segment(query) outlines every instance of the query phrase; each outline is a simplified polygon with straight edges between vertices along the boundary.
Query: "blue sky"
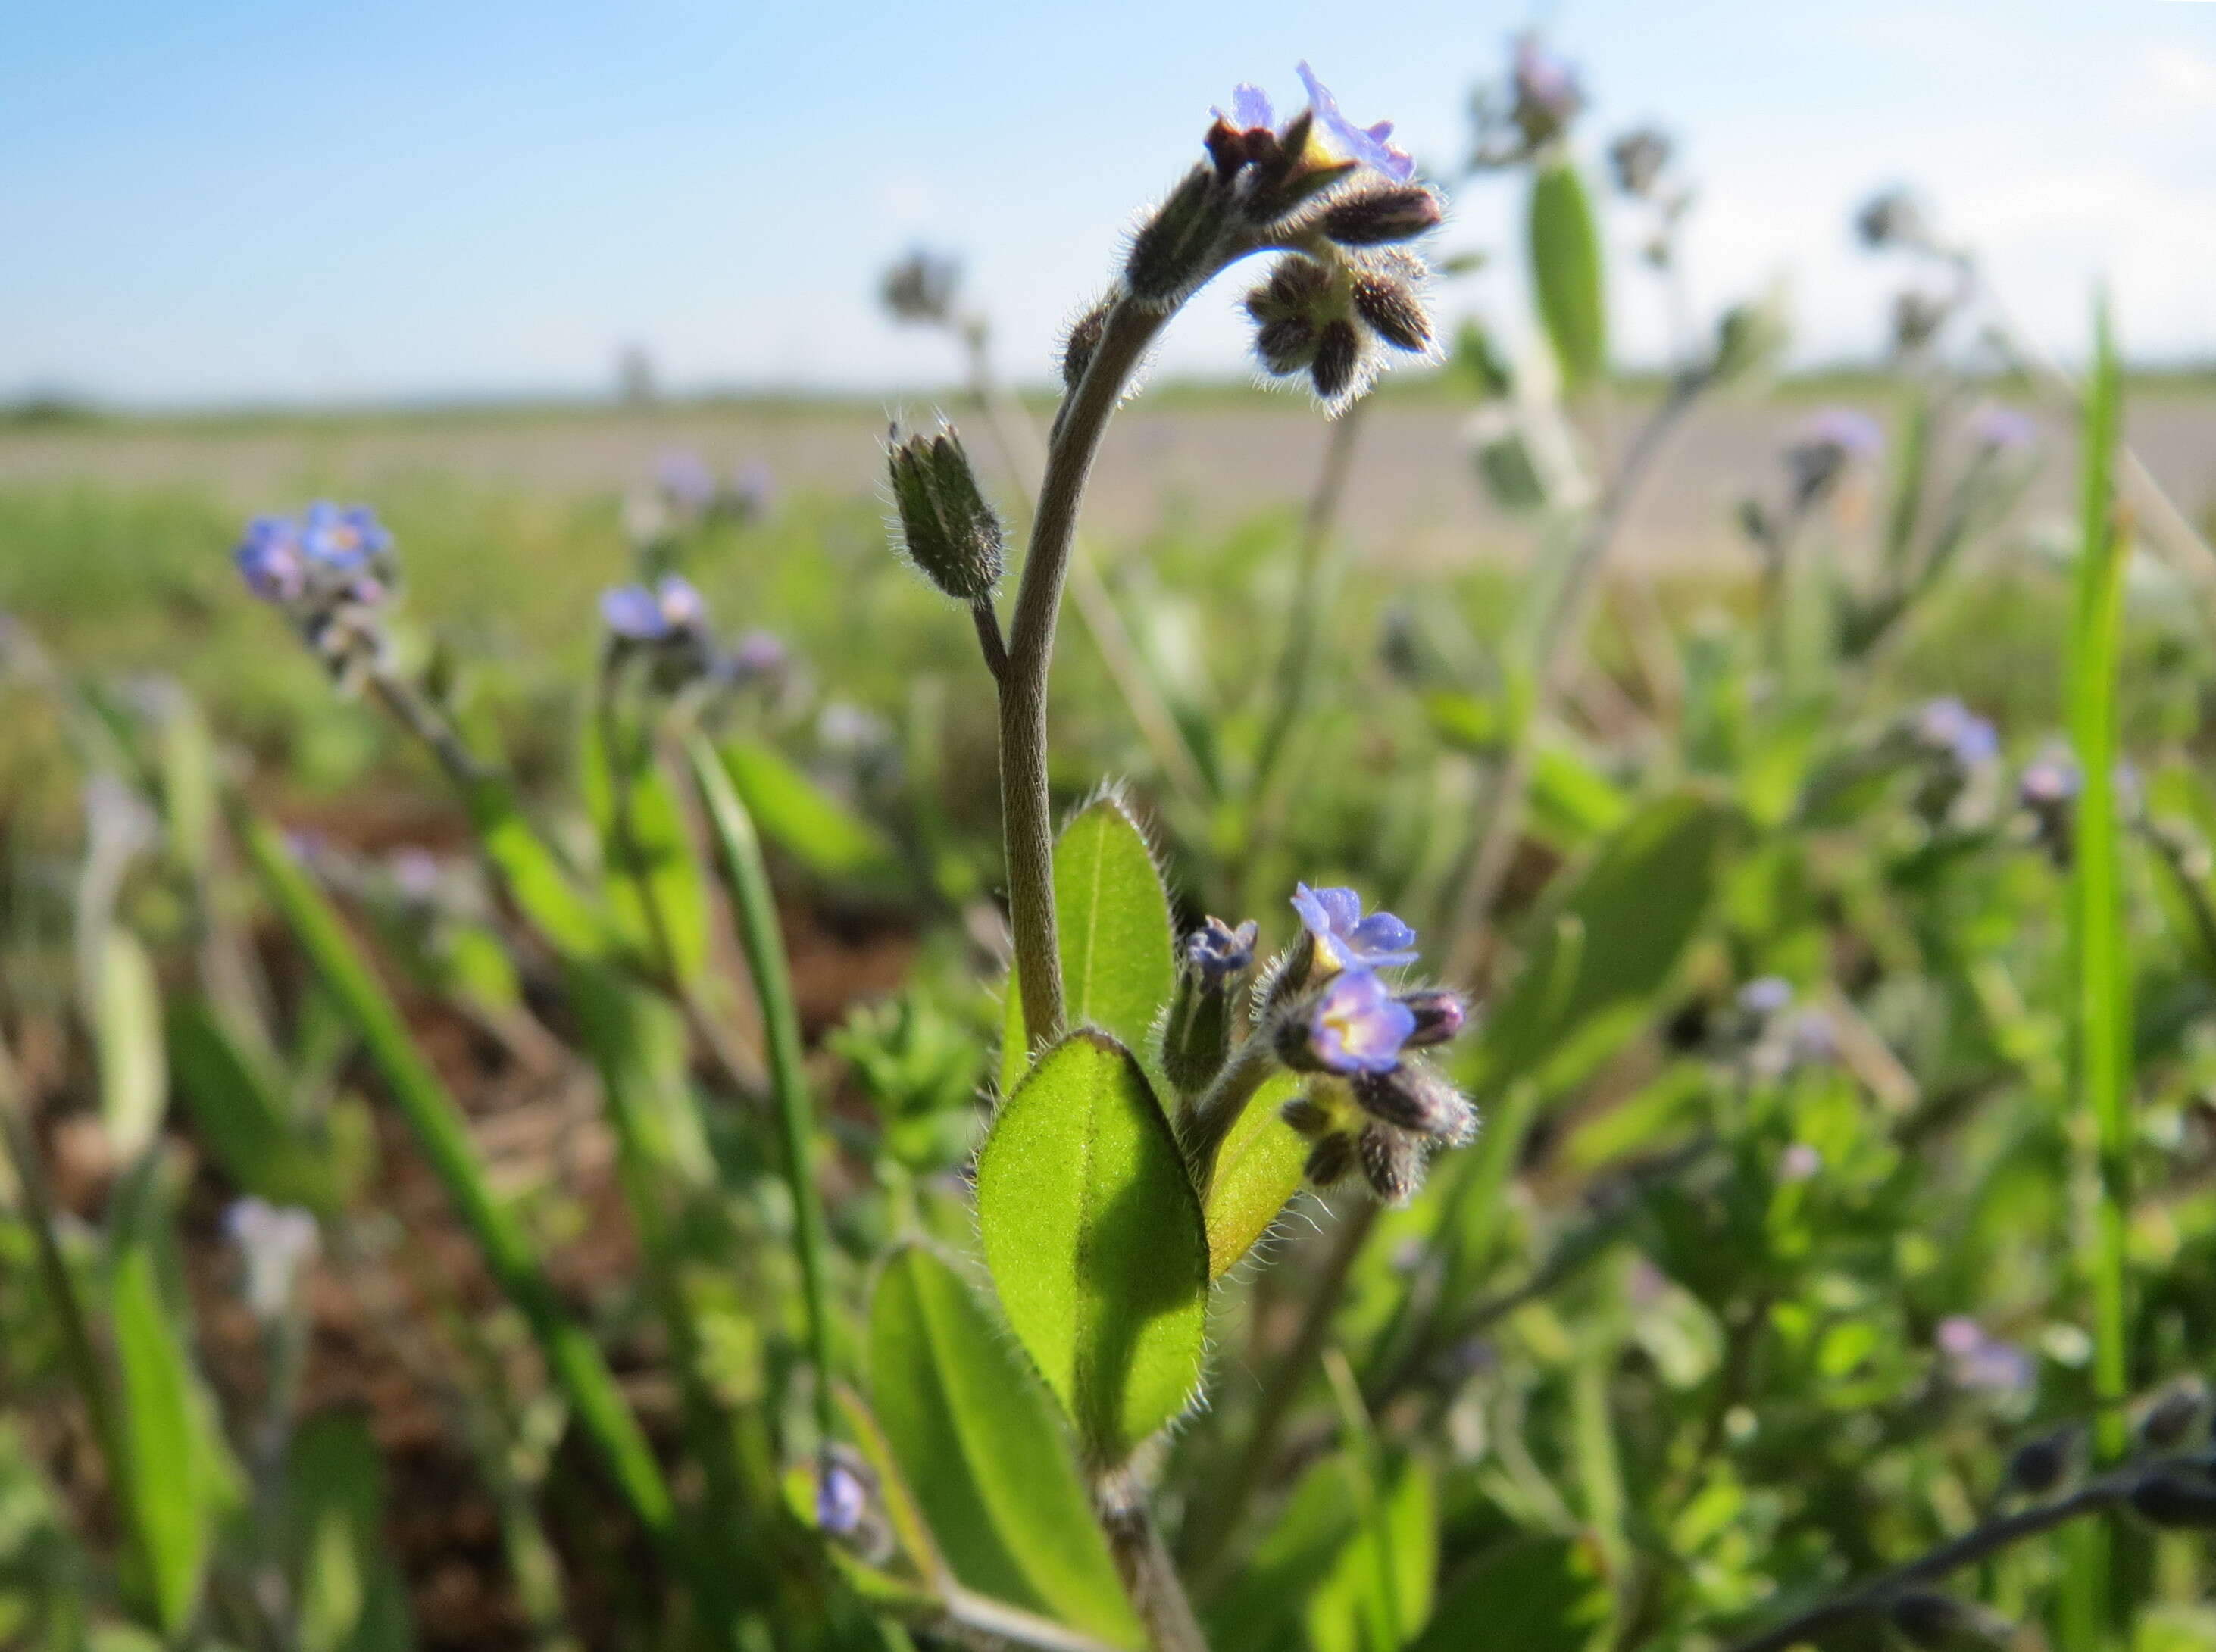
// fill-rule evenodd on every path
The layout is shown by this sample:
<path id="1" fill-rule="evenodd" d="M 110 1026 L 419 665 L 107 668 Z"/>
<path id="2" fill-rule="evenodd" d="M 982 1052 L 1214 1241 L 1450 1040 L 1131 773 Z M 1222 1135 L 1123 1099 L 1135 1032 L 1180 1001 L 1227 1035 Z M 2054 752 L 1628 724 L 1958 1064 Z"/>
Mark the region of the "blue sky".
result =
<path id="1" fill-rule="evenodd" d="M 1659 118 L 1679 133 L 1701 189 L 1689 264 L 1704 310 L 1783 274 L 1791 283 L 1803 360 L 1872 349 L 1896 274 L 1852 248 L 1846 215 L 1876 185 L 1911 181 L 1973 242 L 2023 324 L 2059 354 L 2075 353 L 2095 283 L 2112 285 L 2127 347 L 2139 357 L 2216 354 L 2216 5 L 2182 0 L 1868 0 L 1856 5 L 1564 0 L 1552 5 L 1245 3 L 710 4 L 299 4 L 49 0 L 10 8 L 0 39 L 0 394 L 46 385 L 144 405 L 595 390 L 609 384 L 619 348 L 637 342 L 675 386 L 915 388 L 949 376 L 942 343 L 893 329 L 875 311 L 877 271 L 915 241 L 959 249 L 1013 373 L 1041 377 L 1063 318 L 1099 288 L 1136 208 L 1189 163 L 1210 106 L 1246 78 L 1292 98 L 1305 56 L 1358 120 L 1394 119 L 1415 152 L 1443 169 L 1464 147 L 1468 86 L 1497 72 L 1510 34 L 1536 20 L 1584 69 L 1595 106 L 1580 132 L 1587 156 L 1631 120 Z M 1496 179 L 1459 187 L 1447 244 L 1506 255 L 1455 298 L 1519 326 L 1513 186 Z M 1242 345 L 1229 282 L 1181 321 L 1164 348 L 1164 372 L 1238 372 Z M 1662 307 L 1624 260 L 1616 293 L 1626 353 L 1652 355 L 1662 340 Z"/>

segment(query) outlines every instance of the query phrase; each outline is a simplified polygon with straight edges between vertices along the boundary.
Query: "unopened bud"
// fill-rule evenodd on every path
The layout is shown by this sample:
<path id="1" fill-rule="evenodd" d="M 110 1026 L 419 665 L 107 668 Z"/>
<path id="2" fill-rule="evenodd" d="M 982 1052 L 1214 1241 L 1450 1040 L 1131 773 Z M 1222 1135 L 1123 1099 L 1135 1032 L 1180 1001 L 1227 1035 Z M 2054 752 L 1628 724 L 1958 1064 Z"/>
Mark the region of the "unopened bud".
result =
<path id="1" fill-rule="evenodd" d="M 1318 1188 L 1328 1188 L 1342 1181 L 1353 1168 L 1357 1156 L 1354 1139 L 1342 1132 L 1333 1132 L 1315 1139 L 1305 1164 L 1306 1178 Z"/>
<path id="2" fill-rule="evenodd" d="M 2185 1382 L 2172 1386 L 2156 1399 L 2139 1420 L 2139 1434 L 2142 1445 L 2151 1451 L 2170 1451 L 2182 1445 L 2193 1430 L 2206 1403 L 2206 1391 L 2198 1382 Z"/>
<path id="3" fill-rule="evenodd" d="M 1074 390 L 1082 380 L 1105 333 L 1107 319 L 1112 305 L 1112 298 L 1102 298 L 1073 322 L 1062 352 L 1062 372 L 1065 388 Z"/>
<path id="4" fill-rule="evenodd" d="M 2007 1647 L 2014 1632 L 2010 1624 L 1987 1610 L 1938 1592 L 1917 1590 L 1899 1595 L 1889 1611 L 1894 1626 L 1911 1645 L 1924 1649 L 1945 1649 L 1947 1652 L 1972 1652 L 1972 1649 Z"/>
<path id="5" fill-rule="evenodd" d="M 1336 403 L 1355 388 L 1361 360 L 1360 338 L 1350 320 L 1335 319 L 1326 323 L 1318 332 L 1315 353 L 1309 369 L 1312 382 L 1318 396 L 1327 403 Z"/>
<path id="6" fill-rule="evenodd" d="M 1384 1204 L 1404 1205 L 1420 1187 L 1424 1172 L 1421 1148 L 1414 1139 L 1397 1128 L 1374 1120 L 1363 1127 L 1359 1139 L 1359 1153 L 1363 1174 L 1376 1196 Z"/>
<path id="7" fill-rule="evenodd" d="M 1302 1094 L 1286 1102 L 1281 1109 L 1280 1116 L 1296 1133 L 1311 1139 L 1320 1138 L 1333 1127 L 1336 1116 L 1332 1109 L 1311 1096 Z"/>
<path id="8" fill-rule="evenodd" d="M 1371 329 L 1396 348 L 1420 354 L 1432 347 L 1433 332 L 1431 319 L 1420 299 L 1407 284 L 1388 276 L 1364 275 L 1354 279 L 1351 296 L 1357 310 Z"/>
<path id="9" fill-rule="evenodd" d="M 1357 1102 L 1372 1116 L 1413 1135 L 1452 1143 L 1463 1141 L 1475 1127 L 1475 1114 L 1470 1104 L 1440 1072 L 1419 1064 L 1406 1060 L 1388 1072 L 1356 1073 L 1351 1082 Z"/>
<path id="10" fill-rule="evenodd" d="M 1125 277 L 1132 298 L 1151 309 L 1169 309 L 1183 300 L 1213 272 L 1216 258 L 1227 227 L 1228 193 L 1216 170 L 1202 164 L 1188 173 L 1136 233 L 1127 260 Z"/>
<path id="11" fill-rule="evenodd" d="M 1439 198 L 1429 188 L 1421 185 L 1405 184 L 1364 189 L 1332 202 L 1315 220 L 1317 229 L 1329 240 L 1345 246 L 1386 245 L 1410 240 L 1437 226 L 1443 218 Z"/>
<path id="12" fill-rule="evenodd" d="M 2131 1490 L 2130 1506 L 2141 1518 L 2159 1527 L 2176 1529 L 2216 1529 L 2216 1485 L 2176 1471 L 2162 1471 L 2143 1477 Z"/>
<path id="13" fill-rule="evenodd" d="M 2006 1485 L 2033 1496 L 2044 1495 L 2057 1488 L 2067 1476 L 2074 1456 L 2078 1436 L 2076 1428 L 2064 1428 L 2021 1446 L 2011 1456 L 2007 1469 Z"/>
<path id="14" fill-rule="evenodd" d="M 1422 989 L 1402 994 L 1400 1000 L 1415 1016 L 1415 1027 L 1405 1041 L 1408 1046 L 1426 1047 L 1446 1043 L 1459 1035 L 1468 1023 L 1468 1004 L 1460 994 L 1446 989 Z"/>
<path id="15" fill-rule="evenodd" d="M 1001 574 L 1003 536 L 1000 522 L 982 494 L 957 434 L 949 427 L 933 435 L 901 439 L 896 429 L 889 463 L 891 482 L 906 553 L 941 592 L 971 606 L 989 600 Z"/>

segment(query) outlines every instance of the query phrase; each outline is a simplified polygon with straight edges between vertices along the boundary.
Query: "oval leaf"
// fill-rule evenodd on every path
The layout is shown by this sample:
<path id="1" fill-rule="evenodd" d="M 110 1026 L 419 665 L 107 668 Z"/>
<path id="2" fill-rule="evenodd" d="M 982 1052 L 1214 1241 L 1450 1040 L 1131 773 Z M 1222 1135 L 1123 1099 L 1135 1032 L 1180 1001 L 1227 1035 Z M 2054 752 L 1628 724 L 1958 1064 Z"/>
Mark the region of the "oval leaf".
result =
<path id="1" fill-rule="evenodd" d="M 1174 934 L 1167 894 L 1143 832 L 1123 798 L 1110 791 L 1090 803 L 1069 821 L 1055 846 L 1054 875 L 1059 950 L 1063 967 L 1067 1016 L 1071 1025 L 1102 1028 L 1133 1051 L 1144 1048 L 1149 1031 L 1174 986 Z M 1009 1014 L 1001 1072 L 1003 1092 L 1012 1092 L 1029 1065 L 1022 1027 L 1019 992 L 1012 970 L 1006 992 Z"/>
<path id="2" fill-rule="evenodd" d="M 1279 1111 L 1300 1087 L 1299 1076 L 1283 1072 L 1265 1081 L 1229 1129 L 1217 1153 L 1205 1205 L 1212 1278 L 1220 1278 L 1259 1242 L 1302 1184 L 1309 1145 L 1283 1120 Z"/>
<path id="3" fill-rule="evenodd" d="M 723 742 L 718 749 L 725 771 L 763 838 L 818 876 L 843 882 L 875 886 L 898 881 L 901 869 L 898 851 L 880 828 L 828 795 L 770 746 L 760 740 L 741 738 Z"/>
<path id="4" fill-rule="evenodd" d="M 889 1259 L 877 1284 L 871 1311 L 871 1383 L 876 1414 L 953 1572 L 963 1584 L 987 1595 L 1050 1615 L 1120 1645 L 1142 1646 L 1142 1634 L 1129 1606 L 1052 1406 L 955 1268 L 926 1249 L 908 1245 Z"/>
<path id="5" fill-rule="evenodd" d="M 1048 1051 L 999 1114 L 977 1163 L 977 1205 L 984 1250 L 999 1295 L 1019 1340 L 1076 1424 L 1082 1449 L 1093 1465 L 1113 1465 L 1183 1409 L 1201 1378 L 1209 1254 L 1204 1224 L 1175 1139 L 1136 1059 L 1110 1036 L 1080 1030 Z"/>
<path id="6" fill-rule="evenodd" d="M 1564 158 L 1535 174 L 1530 201 L 1529 242 L 1533 288 L 1541 317 L 1560 370 L 1565 392 L 1575 393 L 1601 377 L 1607 369 L 1607 340 L 1600 242 L 1587 190 L 1574 164 Z"/>
<path id="7" fill-rule="evenodd" d="M 163 1040 L 160 990 L 152 959 L 137 937 L 120 926 L 109 925 L 100 942 L 96 1029 L 102 1120 L 118 1161 L 127 1164 L 145 1150 L 160 1127 L 167 1101 L 168 1078 Z"/>

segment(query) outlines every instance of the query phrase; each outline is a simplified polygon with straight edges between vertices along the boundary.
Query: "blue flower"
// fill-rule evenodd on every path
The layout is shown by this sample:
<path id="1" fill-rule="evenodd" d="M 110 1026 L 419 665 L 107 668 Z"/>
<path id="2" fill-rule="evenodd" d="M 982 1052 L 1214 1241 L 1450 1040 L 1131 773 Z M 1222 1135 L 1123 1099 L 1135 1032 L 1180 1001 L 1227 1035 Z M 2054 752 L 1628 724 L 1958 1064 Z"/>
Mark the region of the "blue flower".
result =
<path id="1" fill-rule="evenodd" d="M 695 513 L 705 511 L 715 500 L 718 484 L 713 473 L 699 455 L 686 450 L 673 450 L 662 455 L 656 464 L 659 488 L 670 502 L 684 511 Z"/>
<path id="2" fill-rule="evenodd" d="M 1997 757 L 1999 747 L 1997 733 L 1991 722 L 1969 710 L 1959 698 L 1949 696 L 1929 701 L 1916 715 L 1916 739 L 1927 748 L 1948 757 L 1962 768 L 1976 767 Z"/>
<path id="3" fill-rule="evenodd" d="M 1883 448 L 1883 433 L 1878 423 L 1868 415 L 1851 408 L 1834 408 L 1821 410 L 1809 420 L 1804 430 L 1804 441 L 1807 445 L 1831 448 L 1850 458 L 1867 459 L 1875 457 Z"/>
<path id="4" fill-rule="evenodd" d="M 600 604 L 602 616 L 611 632 L 620 640 L 635 642 L 657 642 L 699 630 L 705 623 L 705 604 L 695 588 L 679 574 L 665 575 L 651 591 L 638 584 L 605 591 Z"/>
<path id="5" fill-rule="evenodd" d="M 1973 439 L 1984 448 L 1998 451 L 2021 451 L 2030 448 L 2037 439 L 2037 422 L 2028 414 L 2016 408 L 1994 403 L 1981 409 L 1972 421 Z"/>
<path id="6" fill-rule="evenodd" d="M 299 544 L 305 556 L 324 567 L 348 574 L 360 569 L 391 548 L 391 539 L 370 507 L 364 506 L 342 507 L 321 500 L 310 505 L 299 525 Z"/>
<path id="7" fill-rule="evenodd" d="M 1220 107 L 1210 111 L 1228 126 L 1240 132 L 1275 129 L 1274 112 L 1271 100 L 1263 89 L 1250 83 L 1243 83 L 1234 89 L 1231 111 L 1227 114 Z"/>
<path id="8" fill-rule="evenodd" d="M 1316 946 L 1319 958 L 1328 968 L 1384 968 L 1408 964 L 1416 959 L 1415 932 L 1394 914 L 1381 911 L 1364 917 L 1359 895 L 1345 887 L 1314 889 L 1300 882 L 1291 902 Z"/>
<path id="9" fill-rule="evenodd" d="M 1401 1049 L 1415 1026 L 1414 1015 L 1371 970 L 1357 968 L 1341 971 L 1322 992 L 1309 1018 L 1308 1038 L 1310 1053 L 1326 1070 L 1344 1074 L 1389 1072 L 1399 1065 Z"/>
<path id="10" fill-rule="evenodd" d="M 817 1527 L 830 1535 L 843 1537 L 853 1535 L 861 1525 L 867 1506 L 867 1489 L 859 1477 L 840 1462 L 827 1459 L 822 1466 L 816 1502 Z"/>
<path id="11" fill-rule="evenodd" d="M 1251 966 L 1259 926 L 1251 918 L 1234 928 L 1211 916 L 1204 919 L 1202 928 L 1188 937 L 1185 946 L 1188 962 L 1205 990 L 1219 992 L 1228 980 Z"/>
<path id="12" fill-rule="evenodd" d="M 1778 976 L 1764 975 L 1748 981 L 1739 990 L 1737 995 L 1737 1005 L 1745 1014 L 1764 1020 L 1781 1011 L 1791 1003 L 1795 992 L 1791 983 Z"/>
<path id="13" fill-rule="evenodd" d="M 310 574 L 297 525 L 290 518 L 266 515 L 255 518 L 233 554 L 236 563 L 249 592 L 262 601 L 280 604 L 295 601 L 305 593 Z"/>
<path id="14" fill-rule="evenodd" d="M 1358 126 L 1343 114 L 1333 94 L 1315 77 L 1305 59 L 1296 69 L 1307 90 L 1317 126 L 1330 134 L 1348 157 L 1368 165 L 1388 177 L 1403 182 L 1413 175 L 1415 164 L 1413 156 L 1388 141 L 1394 127 L 1391 121 L 1381 121 L 1366 127 Z M 1241 94 L 1255 90 L 1244 86 L 1234 92 L 1234 111 L 1238 110 Z M 1267 100 L 1263 98 L 1260 107 L 1267 114 Z"/>
<path id="15" fill-rule="evenodd" d="M 1516 103 L 1515 119 L 1530 140 L 1536 144 L 1560 132 L 1584 107 L 1585 95 L 1575 70 L 1567 59 L 1548 51 L 1536 35 L 1527 34 L 1517 41 L 1512 77 Z"/>

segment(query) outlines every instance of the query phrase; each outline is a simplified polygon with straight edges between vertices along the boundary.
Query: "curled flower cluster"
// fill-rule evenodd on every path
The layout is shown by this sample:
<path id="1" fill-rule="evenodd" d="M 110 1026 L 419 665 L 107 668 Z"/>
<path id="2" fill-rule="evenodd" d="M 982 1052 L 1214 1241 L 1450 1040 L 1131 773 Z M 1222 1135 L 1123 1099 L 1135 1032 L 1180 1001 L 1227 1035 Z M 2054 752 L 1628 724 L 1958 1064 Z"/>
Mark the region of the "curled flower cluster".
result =
<path id="1" fill-rule="evenodd" d="M 1378 1198 L 1402 1203 L 1420 1187 L 1426 1155 L 1432 1148 L 1466 1142 L 1476 1131 L 1476 1109 L 1443 1072 L 1414 1053 L 1455 1038 L 1466 1024 L 1467 1009 L 1458 995 L 1440 989 L 1398 990 L 1378 973 L 1414 961 L 1416 934 L 1391 912 L 1364 913 L 1352 889 L 1300 887 L 1292 902 L 1303 924 L 1303 936 L 1271 989 L 1270 1034 L 1281 1062 L 1310 1079 L 1303 1093 L 1283 1109 L 1286 1121 L 1310 1141 L 1308 1177 L 1320 1187 L 1336 1183 L 1357 1169 Z"/>
<path id="2" fill-rule="evenodd" d="M 283 612 L 336 679 L 350 686 L 384 658 L 388 646 L 381 614 L 398 580 L 392 538 L 367 506 L 342 507 L 317 501 L 298 517 L 268 515 L 254 518 L 232 555 L 249 593 Z"/>
<path id="3" fill-rule="evenodd" d="M 1829 493 L 1853 463 L 1872 461 L 1883 449 L 1883 433 L 1875 421 L 1865 415 L 1848 408 L 1829 408 L 1817 414 L 1804 426 L 1799 438 L 1783 454 L 1795 509 L 1807 509 Z"/>
<path id="4" fill-rule="evenodd" d="M 1477 135 L 1471 163 L 1480 169 L 1508 167 L 1554 153 L 1586 105 L 1586 95 L 1575 64 L 1549 49 L 1537 33 L 1525 33 L 1512 40 L 1505 88 L 1481 92 L 1473 106 Z"/>
<path id="5" fill-rule="evenodd" d="M 1224 266 L 1253 252 L 1275 249 L 1285 255 L 1267 279 L 1246 295 L 1259 362 L 1275 378 L 1304 378 L 1333 412 L 1366 390 L 1390 352 L 1423 354 L 1432 349 L 1434 329 L 1421 295 L 1427 267 L 1402 247 L 1438 225 L 1443 214 L 1438 196 L 1416 179 L 1413 157 L 1392 142 L 1393 123 L 1357 124 L 1304 62 L 1297 69 L 1308 98 L 1301 112 L 1281 122 L 1267 94 L 1252 83 L 1239 86 L 1203 138 L 1208 159 L 1194 168 L 1140 228 L 1133 241 L 1118 297 L 1152 310 L 1173 310 Z M 1065 358 L 1065 378 L 1080 379 L 1107 313 L 1103 305 L 1076 323 Z"/>
<path id="6" fill-rule="evenodd" d="M 767 632 L 749 632 L 728 649 L 719 643 L 710 625 L 705 604 L 696 587 L 680 574 L 664 574 L 651 588 L 641 583 L 605 590 L 600 605 L 612 658 L 636 656 L 646 660 L 656 684 L 668 691 L 703 680 L 734 687 L 777 675 L 788 662 L 784 643 Z"/>

